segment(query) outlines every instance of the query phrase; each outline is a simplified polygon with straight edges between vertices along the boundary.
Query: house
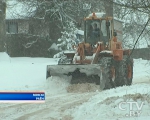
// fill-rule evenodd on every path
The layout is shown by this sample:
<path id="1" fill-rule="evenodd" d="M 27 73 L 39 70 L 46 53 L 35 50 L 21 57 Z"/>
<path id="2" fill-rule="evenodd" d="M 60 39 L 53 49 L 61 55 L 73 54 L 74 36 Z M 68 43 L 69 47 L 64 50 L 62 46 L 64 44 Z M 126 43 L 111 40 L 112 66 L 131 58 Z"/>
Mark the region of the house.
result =
<path id="1" fill-rule="evenodd" d="M 52 44 L 49 38 L 49 26 L 45 24 L 44 19 L 38 19 L 33 18 L 35 8 L 29 9 L 22 3 L 15 0 L 8 0 L 7 3 L 5 24 L 6 32 L 6 42 L 7 48 L 6 46 L 7 52 L 11 57 L 50 57 L 52 56 L 52 52 L 50 51 L 49 53 L 48 49 L 51 45 Z"/>
<path id="2" fill-rule="evenodd" d="M 43 36 L 48 36 L 49 34 L 49 27 L 44 23 L 44 19 L 35 19 L 31 17 L 35 14 L 34 13 L 35 8 L 33 8 L 29 10 L 26 10 L 29 8 L 27 7 L 22 3 L 17 1 L 8 0 L 7 4 L 6 13 L 6 30 L 7 34 L 29 34 Z"/>

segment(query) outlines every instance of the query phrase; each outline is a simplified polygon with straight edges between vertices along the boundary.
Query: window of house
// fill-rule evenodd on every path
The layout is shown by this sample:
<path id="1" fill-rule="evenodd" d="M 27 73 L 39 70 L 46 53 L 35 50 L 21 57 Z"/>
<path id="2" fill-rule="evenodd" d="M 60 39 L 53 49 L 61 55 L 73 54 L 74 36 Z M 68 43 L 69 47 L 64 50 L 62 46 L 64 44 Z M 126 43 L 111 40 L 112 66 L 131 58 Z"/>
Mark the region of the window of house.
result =
<path id="1" fill-rule="evenodd" d="M 9 33 L 15 34 L 18 33 L 18 23 L 16 22 L 6 22 L 6 32 Z"/>

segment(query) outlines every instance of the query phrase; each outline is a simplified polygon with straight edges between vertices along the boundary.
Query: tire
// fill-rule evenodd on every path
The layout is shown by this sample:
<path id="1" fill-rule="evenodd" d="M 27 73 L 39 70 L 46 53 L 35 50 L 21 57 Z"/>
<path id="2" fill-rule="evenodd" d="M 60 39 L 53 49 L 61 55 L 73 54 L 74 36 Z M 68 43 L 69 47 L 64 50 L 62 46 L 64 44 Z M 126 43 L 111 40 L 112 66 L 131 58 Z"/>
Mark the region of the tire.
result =
<path id="1" fill-rule="evenodd" d="M 127 85 L 131 85 L 132 84 L 133 74 L 133 59 L 129 58 L 131 59 L 127 59 L 126 62 L 126 68 L 125 75 L 127 82 L 126 86 Z"/>
<path id="2" fill-rule="evenodd" d="M 51 76 L 50 73 L 50 71 L 49 71 L 47 66 L 46 73 L 46 79 Z"/>
<path id="3" fill-rule="evenodd" d="M 100 87 L 103 91 L 103 89 L 108 89 L 117 87 L 125 85 L 130 85 L 132 84 L 133 72 L 133 61 L 132 59 L 119 61 L 115 61 L 113 58 L 105 57 L 101 59 L 100 62 L 101 69 L 100 74 Z M 129 77 L 129 73 L 131 73 L 130 75 Z M 129 67 L 130 65 L 130 69 Z"/>
<path id="4" fill-rule="evenodd" d="M 105 58 L 101 58 L 100 63 L 101 70 L 100 73 L 100 89 L 105 90 L 103 89 L 108 89 L 116 87 L 115 86 L 115 81 L 116 83 L 115 79 L 116 80 L 114 76 L 112 76 L 112 69 L 113 67 L 115 71 L 115 64 L 113 63 L 115 63 L 113 59 L 108 57 L 103 57 Z"/>
<path id="5" fill-rule="evenodd" d="M 128 60 L 123 60 L 117 63 L 116 66 L 117 75 L 116 76 L 117 86 L 130 85 L 132 84 L 133 74 L 133 59 L 126 59 Z"/>
<path id="6" fill-rule="evenodd" d="M 126 61 L 124 60 L 120 61 L 117 61 L 116 64 L 116 86 L 119 87 L 117 86 L 122 86 L 127 84 L 126 73 L 127 68 L 126 67 Z"/>

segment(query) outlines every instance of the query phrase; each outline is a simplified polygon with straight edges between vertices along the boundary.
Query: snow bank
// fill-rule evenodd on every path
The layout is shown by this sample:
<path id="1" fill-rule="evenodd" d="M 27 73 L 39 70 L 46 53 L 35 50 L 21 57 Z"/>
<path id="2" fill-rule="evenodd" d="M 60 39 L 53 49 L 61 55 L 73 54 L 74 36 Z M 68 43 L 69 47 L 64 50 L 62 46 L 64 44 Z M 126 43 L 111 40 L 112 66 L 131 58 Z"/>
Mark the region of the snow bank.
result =
<path id="1" fill-rule="evenodd" d="M 150 84 L 150 61 L 146 60 L 138 59 L 134 59 L 134 66 L 133 70 L 134 68 L 133 77 L 133 84 L 137 83 L 141 82 L 139 83 L 145 82 L 149 82 Z"/>
<path id="2" fill-rule="evenodd" d="M 0 90 L 44 90 L 44 88 L 43 86 L 46 81 L 46 66 L 48 65 L 57 64 L 57 59 L 43 58 L 31 58 L 25 57 L 15 58 L 11 58 L 5 53 L 0 53 L 0 82 L 1 82 L 0 86 Z"/>
<path id="3" fill-rule="evenodd" d="M 149 85 L 145 84 L 138 84 L 140 85 L 127 86 L 121 87 L 114 89 L 107 90 L 99 92 L 98 93 L 98 94 L 90 98 L 89 101 L 79 106 L 66 111 L 66 114 L 72 114 L 72 117 L 76 120 L 82 119 L 83 120 L 100 120 L 98 119 L 105 120 L 123 120 L 120 118 L 126 118 L 126 116 L 124 115 L 128 114 L 129 105 L 122 106 L 128 110 L 124 111 L 121 111 L 118 106 L 121 101 L 128 101 L 132 100 L 133 101 L 144 102 L 144 107 L 143 105 L 141 116 L 149 116 L 150 112 L 150 100 L 149 102 L 150 96 L 148 97 L 146 96 L 150 89 Z M 129 118 L 128 116 L 128 120 L 130 120 L 134 117 Z M 134 95 L 129 95 L 132 94 Z"/>
<path id="4" fill-rule="evenodd" d="M 45 90 L 50 94 L 54 94 L 52 95 L 63 93 L 67 93 L 66 87 L 67 88 L 68 87 L 70 83 L 71 77 L 66 77 L 60 78 L 62 77 L 55 77 L 57 76 L 48 78 L 45 84 Z"/>
<path id="5" fill-rule="evenodd" d="M 9 56 L 6 52 L 0 52 L 0 62 L 10 62 L 11 58 Z"/>
<path id="6" fill-rule="evenodd" d="M 85 83 L 81 84 L 76 84 L 70 85 L 66 88 L 67 90 L 67 92 L 72 93 L 78 93 L 91 92 L 96 92 L 101 91 L 100 88 L 100 86 L 95 84 Z"/>

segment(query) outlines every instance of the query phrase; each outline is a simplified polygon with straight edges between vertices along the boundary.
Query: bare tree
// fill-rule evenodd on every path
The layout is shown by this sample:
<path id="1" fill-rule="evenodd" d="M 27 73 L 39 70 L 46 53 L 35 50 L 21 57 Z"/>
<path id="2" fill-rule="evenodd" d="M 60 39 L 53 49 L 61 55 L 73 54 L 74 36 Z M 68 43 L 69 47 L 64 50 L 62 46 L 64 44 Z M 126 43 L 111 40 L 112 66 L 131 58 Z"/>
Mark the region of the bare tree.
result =
<path id="1" fill-rule="evenodd" d="M 6 3 L 2 1 L 0 1 L 0 52 L 5 51 L 5 42 L 6 38 L 5 40 L 6 36 L 5 25 L 5 15 L 6 7 Z"/>
<path id="2" fill-rule="evenodd" d="M 148 19 L 150 14 L 150 2 L 147 0 L 128 0 L 124 1 L 120 0 L 114 0 L 114 16 L 119 18 L 123 20 L 124 22 L 124 31 L 123 29 L 124 35 L 124 42 L 128 44 L 125 45 L 129 45 L 130 48 L 132 48 L 132 47 L 135 42 L 135 41 L 142 30 Z M 146 46 L 144 47 L 148 46 L 149 41 L 148 40 L 150 34 L 149 31 L 149 24 L 148 24 L 138 43 L 137 46 L 137 47 Z"/>
<path id="3" fill-rule="evenodd" d="M 17 0 L 20 2 L 21 2 L 27 6 L 27 11 L 29 14 L 30 15 L 29 18 L 39 19 L 43 19 L 46 24 L 50 27 L 49 30 L 50 30 L 49 32 L 51 39 L 56 39 L 56 36 L 60 36 L 60 34 L 59 34 L 63 27 L 66 26 L 66 21 L 73 21 L 80 28 L 84 17 L 88 15 L 89 13 L 94 12 L 106 12 L 107 14 L 112 16 L 112 0 L 100 0 L 102 1 L 96 0 L 92 1 L 88 0 L 84 1 L 84 0 L 46 0 L 25 0 L 27 1 L 21 0 Z M 91 6 L 87 9 L 84 9 L 84 5 L 89 6 Z"/>

